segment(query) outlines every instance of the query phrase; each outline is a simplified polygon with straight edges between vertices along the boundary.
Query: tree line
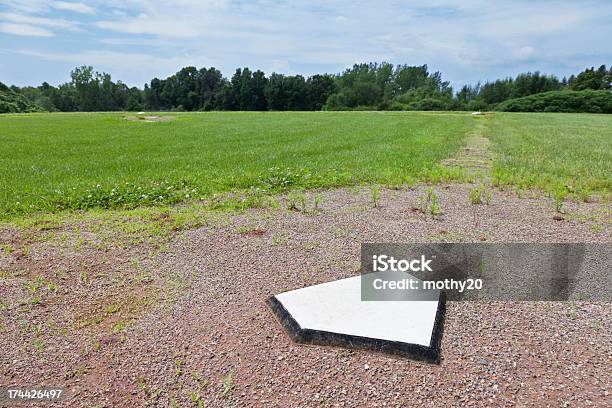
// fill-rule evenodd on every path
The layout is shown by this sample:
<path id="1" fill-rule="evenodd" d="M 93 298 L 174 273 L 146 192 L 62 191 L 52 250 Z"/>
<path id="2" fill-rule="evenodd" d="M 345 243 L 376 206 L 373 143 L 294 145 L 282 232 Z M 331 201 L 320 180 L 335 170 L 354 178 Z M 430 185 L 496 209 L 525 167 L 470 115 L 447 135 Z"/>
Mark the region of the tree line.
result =
<path id="1" fill-rule="evenodd" d="M 571 110 L 574 105 L 559 103 L 559 99 L 570 98 L 570 92 L 583 92 L 579 97 L 572 94 L 572 100 L 588 98 L 594 95 L 604 103 L 590 108 L 596 111 L 607 112 L 607 103 L 612 101 L 612 67 L 588 68 L 578 74 L 562 79 L 536 71 L 524 73 L 511 77 L 464 86 L 455 92 L 439 71 L 431 72 L 427 66 L 394 65 L 384 62 L 356 64 L 337 74 L 319 74 L 308 77 L 273 73 L 268 76 L 260 70 L 253 71 L 248 68 L 238 68 L 231 78 L 226 78 L 215 68 L 186 67 L 166 79 L 154 78 L 141 89 L 128 86 L 120 81 L 113 82 L 110 74 L 97 72 L 90 66 L 77 67 L 70 73 L 71 80 L 56 87 L 45 82 L 37 87 L 8 87 L 0 83 L 0 113 L 43 110 L 48 111 L 137 111 L 144 110 L 199 111 L 226 110 L 234 111 L 351 110 L 491 110 L 511 106 L 516 109 L 530 105 L 504 103 L 508 101 L 551 92 L 562 93 L 542 100 L 554 100 L 561 111 Z M 595 94 L 582 91 L 605 91 Z"/>

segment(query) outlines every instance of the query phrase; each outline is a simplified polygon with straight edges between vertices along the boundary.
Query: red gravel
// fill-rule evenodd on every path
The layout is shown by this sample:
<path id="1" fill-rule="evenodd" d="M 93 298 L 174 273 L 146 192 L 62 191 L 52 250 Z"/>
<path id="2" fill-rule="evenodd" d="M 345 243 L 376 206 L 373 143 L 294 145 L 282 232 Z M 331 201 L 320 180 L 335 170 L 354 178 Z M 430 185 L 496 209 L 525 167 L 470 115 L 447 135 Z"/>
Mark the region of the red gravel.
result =
<path id="1" fill-rule="evenodd" d="M 0 270 L 30 274 L 51 269 L 67 271 L 68 279 L 79 280 L 78 266 L 85 261 L 89 275 L 104 274 L 108 285 L 87 289 L 76 283 L 62 287 L 65 304 L 46 303 L 26 309 L 18 302 L 29 291 L 14 284 L 14 279 L 0 279 L 0 293 L 5 304 L 0 323 L 0 384 L 46 384 L 67 386 L 70 397 L 65 406 L 191 406 L 199 398 L 205 406 L 496 406 L 610 406 L 612 339 L 611 304 L 603 302 L 448 303 L 442 347 L 442 361 L 439 367 L 364 351 L 293 344 L 263 303 L 270 294 L 358 274 L 360 242 L 611 242 L 608 205 L 567 203 L 564 220 L 555 220 L 552 201 L 544 199 L 520 199 L 508 193 L 495 192 L 491 205 L 470 205 L 466 186 L 435 187 L 443 214 L 435 219 L 416 210 L 421 191 L 382 191 L 379 208 L 371 208 L 368 191 L 343 189 L 324 193 L 319 212 L 306 214 L 280 209 L 255 210 L 229 217 L 230 221 L 176 234 L 163 253 L 151 253 L 143 246 L 106 252 L 89 248 L 61 253 L 43 244 L 35 245 L 26 260 L 18 260 L 14 253 L 0 256 Z M 107 312 L 101 322 L 61 334 L 48 328 L 49 315 L 62 324 L 74 323 L 83 307 L 93 308 L 91 299 L 110 288 L 120 305 L 139 305 L 138 299 L 155 299 L 152 305 L 134 311 L 125 330 L 112 334 L 113 314 Z M 135 270 L 149 272 L 152 280 L 129 280 L 118 286 L 122 276 L 134 276 Z M 160 285 L 171 285 L 178 297 L 170 300 Z M 33 348 L 33 335 L 44 341 L 44 353 Z M 3 241 L 24 239 L 5 232 Z M 42 332 L 35 335 L 37 323 L 42 323 Z M 134 256 L 142 260 L 134 266 Z"/>

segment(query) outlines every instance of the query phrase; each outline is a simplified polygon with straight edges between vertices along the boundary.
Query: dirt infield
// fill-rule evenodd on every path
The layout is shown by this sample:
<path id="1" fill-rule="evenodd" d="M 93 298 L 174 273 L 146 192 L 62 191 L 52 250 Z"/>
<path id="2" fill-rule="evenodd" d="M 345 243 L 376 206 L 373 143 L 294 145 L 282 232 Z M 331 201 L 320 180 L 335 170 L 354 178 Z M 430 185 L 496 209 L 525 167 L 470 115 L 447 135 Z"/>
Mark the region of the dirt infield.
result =
<path id="1" fill-rule="evenodd" d="M 278 208 L 254 209 L 240 214 L 219 216 L 197 228 L 174 232 L 161 246 L 144 242 L 126 243 L 108 235 L 103 224 L 52 225 L 33 234 L 5 227 L 0 236 L 5 249 L 0 256 L 0 290 L 2 302 L 0 309 L 0 384 L 45 384 L 66 386 L 68 398 L 63 406 L 199 406 L 262 406 L 602 406 L 610 403 L 612 339 L 612 313 L 607 302 L 448 302 L 440 365 L 430 365 L 363 351 L 293 344 L 263 302 L 271 294 L 358 274 L 360 243 L 364 242 L 610 242 L 610 206 L 594 203 L 565 203 L 563 219 L 555 220 L 554 202 L 545 198 L 519 198 L 509 192 L 493 191 L 489 206 L 470 204 L 469 185 L 433 186 L 441 212 L 435 216 L 418 208 L 426 187 L 410 190 L 383 190 L 375 209 L 368 189 L 345 189 L 321 192 L 316 210 L 307 194 L 307 212 L 287 210 L 283 201 Z M 53 231 L 54 240 L 45 238 Z"/>

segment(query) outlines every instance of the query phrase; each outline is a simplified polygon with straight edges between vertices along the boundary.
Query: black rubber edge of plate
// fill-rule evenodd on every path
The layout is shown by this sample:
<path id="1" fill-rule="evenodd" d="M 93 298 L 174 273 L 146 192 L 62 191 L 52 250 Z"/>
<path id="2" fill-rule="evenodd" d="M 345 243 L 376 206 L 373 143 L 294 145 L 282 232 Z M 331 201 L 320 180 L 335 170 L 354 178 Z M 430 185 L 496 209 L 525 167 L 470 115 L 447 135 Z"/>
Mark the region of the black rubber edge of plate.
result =
<path id="1" fill-rule="evenodd" d="M 385 340 L 359 336 L 336 333 L 326 331 L 307 329 L 302 328 L 275 296 L 269 297 L 266 302 L 270 309 L 287 332 L 290 338 L 297 343 L 327 346 L 334 346 L 370 350 L 394 355 L 435 364 L 440 364 L 440 352 L 446 308 L 446 296 L 444 292 L 440 292 L 435 320 L 429 347 L 416 344 Z"/>

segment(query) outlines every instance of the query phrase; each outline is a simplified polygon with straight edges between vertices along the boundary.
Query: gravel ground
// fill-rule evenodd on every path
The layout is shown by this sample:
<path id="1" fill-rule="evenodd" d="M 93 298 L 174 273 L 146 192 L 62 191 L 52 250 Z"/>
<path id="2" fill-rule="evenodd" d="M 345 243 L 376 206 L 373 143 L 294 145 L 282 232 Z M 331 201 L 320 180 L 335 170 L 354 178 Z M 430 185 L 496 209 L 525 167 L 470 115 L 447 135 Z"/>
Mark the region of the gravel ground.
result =
<path id="1" fill-rule="evenodd" d="M 175 234 L 163 252 L 153 252 L 143 246 L 107 249 L 87 248 L 59 251 L 43 243 L 34 244 L 30 254 L 15 252 L 0 256 L 0 269 L 10 272 L 0 283 L 3 305 L 0 332 L 0 384 L 45 384 L 66 386 L 68 397 L 63 406 L 199 406 L 293 406 L 611 406 L 612 316 L 609 302 L 448 302 L 440 365 L 425 364 L 364 351 L 293 344 L 263 302 L 271 294 L 358 274 L 361 242 L 610 242 L 610 206 L 593 203 L 566 203 L 564 220 L 555 220 L 552 201 L 542 198 L 519 198 L 510 193 L 494 191 L 491 205 L 470 205 L 467 185 L 435 186 L 442 214 L 436 218 L 415 211 L 424 190 L 382 190 L 378 208 L 372 208 L 370 190 L 344 189 L 320 193 L 319 211 L 304 213 L 282 209 L 253 209 L 218 223 Z M 15 273 L 30 276 L 49 269 L 65 271 L 69 279 L 83 281 L 83 271 L 90 276 L 104 276 L 95 285 L 62 287 L 61 305 L 51 294 L 32 307 L 19 300 L 32 289 L 15 284 Z M 120 322 L 107 305 L 102 318 L 91 323 L 82 309 L 100 310 L 106 304 L 92 301 L 111 287 L 110 297 L 128 309 L 125 328 L 111 330 Z M 5 230 L 3 242 L 18 242 L 25 239 Z M 48 326 L 71 327 L 75 329 L 54 330 Z M 173 297 L 162 289 L 171 284 Z M 145 274 L 146 279 L 121 279 Z"/>

